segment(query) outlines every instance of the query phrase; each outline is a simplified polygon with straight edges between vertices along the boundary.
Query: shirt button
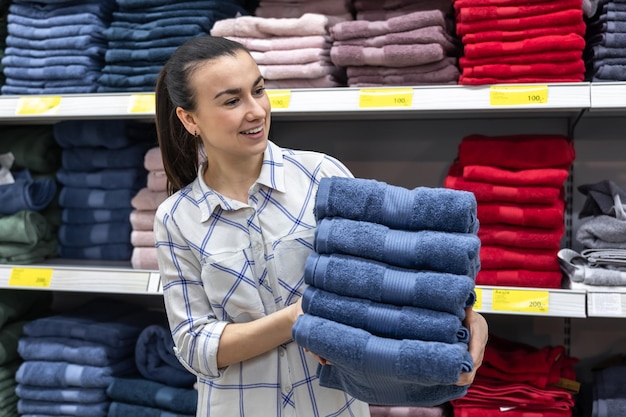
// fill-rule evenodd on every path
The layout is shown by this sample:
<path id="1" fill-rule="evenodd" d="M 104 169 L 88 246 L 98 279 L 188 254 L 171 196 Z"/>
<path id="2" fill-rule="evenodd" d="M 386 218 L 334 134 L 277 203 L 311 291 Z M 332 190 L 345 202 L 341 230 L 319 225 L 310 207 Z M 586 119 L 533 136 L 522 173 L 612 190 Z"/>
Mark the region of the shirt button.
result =
<path id="1" fill-rule="evenodd" d="M 279 355 L 282 357 L 284 357 L 285 353 L 286 352 L 282 349 L 280 349 Z"/>
<path id="2" fill-rule="evenodd" d="M 292 387 L 291 386 L 287 386 L 285 389 L 286 392 L 289 393 L 292 391 Z"/>

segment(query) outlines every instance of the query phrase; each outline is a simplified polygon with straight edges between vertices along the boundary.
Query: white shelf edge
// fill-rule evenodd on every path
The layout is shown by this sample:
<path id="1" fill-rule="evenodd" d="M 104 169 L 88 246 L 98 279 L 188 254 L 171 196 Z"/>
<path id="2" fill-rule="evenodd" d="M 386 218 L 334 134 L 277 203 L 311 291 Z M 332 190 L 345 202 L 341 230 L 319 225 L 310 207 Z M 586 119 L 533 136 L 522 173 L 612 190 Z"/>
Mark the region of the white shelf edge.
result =
<path id="1" fill-rule="evenodd" d="M 274 107 L 272 111 L 275 116 L 326 115 L 346 113 L 367 115 L 373 113 L 377 114 L 418 113 L 441 113 L 465 111 L 528 111 L 535 112 L 561 110 L 581 110 L 591 107 L 589 82 L 575 83 L 548 84 L 548 101 L 544 104 L 494 106 L 490 104 L 491 85 L 478 86 L 450 85 L 403 87 L 380 87 L 385 90 L 408 89 L 412 90 L 412 104 L 405 106 L 362 108 L 359 104 L 362 89 L 350 87 L 295 89 L 289 89 L 289 105 L 285 108 Z M 50 121 L 83 118 L 127 118 L 150 119 L 154 117 L 154 111 L 150 109 L 149 100 L 138 100 L 144 96 L 149 96 L 154 94 L 146 91 L 145 93 L 109 93 L 62 95 L 59 103 L 50 109 L 44 106 L 40 109 L 33 105 L 33 110 L 17 112 L 24 100 L 33 101 L 47 96 L 0 96 L 0 122 L 41 121 Z M 516 86 L 529 86 L 522 83 Z"/>
<path id="2" fill-rule="evenodd" d="M 597 288 L 587 288 L 587 303 L 588 317 L 603 317 L 626 318 L 626 287 L 599 287 Z"/>
<path id="3" fill-rule="evenodd" d="M 0 289 L 22 289 L 102 293 L 135 294 L 160 294 L 160 278 L 158 272 L 146 270 L 110 267 L 75 266 L 63 265 L 0 265 Z M 36 285 L 29 282 L 21 286 L 9 283 L 15 269 L 26 270 L 28 274 L 37 274 L 38 270 L 52 271 L 47 285 Z"/>
<path id="4" fill-rule="evenodd" d="M 590 84 L 590 97 L 591 105 L 590 110 L 592 111 L 613 110 L 626 109 L 626 83 L 621 82 L 608 82 L 606 83 L 594 83 Z"/>
<path id="5" fill-rule="evenodd" d="M 485 313 L 503 314 L 533 316 L 559 317 L 582 318 L 587 317 L 586 311 L 587 293 L 583 290 L 557 289 L 493 286 L 477 285 L 476 288 L 482 296 L 480 303 L 480 308 L 476 308 L 478 312 Z M 513 309 L 493 309 L 493 297 L 494 290 L 500 290 L 542 292 L 548 292 L 549 298 L 549 304 L 546 313 L 536 312 L 516 311 Z"/>

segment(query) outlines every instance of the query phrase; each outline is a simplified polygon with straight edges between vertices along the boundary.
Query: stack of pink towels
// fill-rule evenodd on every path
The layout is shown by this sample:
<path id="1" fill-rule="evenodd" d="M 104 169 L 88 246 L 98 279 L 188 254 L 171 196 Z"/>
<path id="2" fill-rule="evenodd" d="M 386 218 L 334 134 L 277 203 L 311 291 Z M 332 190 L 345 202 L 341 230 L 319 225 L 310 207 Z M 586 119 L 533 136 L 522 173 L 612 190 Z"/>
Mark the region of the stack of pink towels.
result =
<path id="1" fill-rule="evenodd" d="M 584 79 L 585 67 L 583 56 L 586 26 L 583 19 L 582 0 L 453 0 L 456 18 L 456 31 L 462 42 L 464 51 L 460 61 L 461 75 L 458 84 L 471 85 L 510 83 L 580 82 Z"/>
<path id="2" fill-rule="evenodd" d="M 312 13 L 340 17 L 348 20 L 352 19 L 352 0 L 318 0 L 314 1 L 306 0 L 260 0 L 257 7 L 254 12 L 254 15 L 265 18 L 297 18 L 307 13 Z"/>
<path id="3" fill-rule="evenodd" d="M 345 85 L 345 70 L 332 63 L 330 57 L 330 27 L 334 24 L 345 21 L 346 17 L 329 16 L 316 13 L 306 13 L 296 18 L 267 18 L 256 16 L 243 16 L 217 21 L 211 30 L 211 35 L 225 37 L 240 42 L 248 48 L 256 61 L 266 82 L 265 87 L 270 88 L 336 87 Z"/>
<path id="4" fill-rule="evenodd" d="M 137 269 L 158 270 L 153 225 L 157 208 L 167 197 L 167 180 L 159 147 L 154 147 L 147 151 L 144 158 L 144 166 L 148 171 L 147 186 L 139 190 L 131 202 L 133 209 L 130 215 L 130 220 L 132 228 L 131 235 L 131 243 L 133 247 L 131 262 L 132 268 Z"/>
<path id="5" fill-rule="evenodd" d="M 341 22 L 331 27 L 332 44 L 331 59 L 334 64 L 346 68 L 348 85 L 356 87 L 379 86 L 400 86 L 446 84 L 457 84 L 459 75 L 457 61 L 460 50 L 460 45 L 450 29 L 454 26 L 448 13 L 436 7 L 441 1 L 431 0 L 432 8 L 375 21 L 361 20 Z M 381 10 L 381 15 L 385 16 L 385 11 Z"/>

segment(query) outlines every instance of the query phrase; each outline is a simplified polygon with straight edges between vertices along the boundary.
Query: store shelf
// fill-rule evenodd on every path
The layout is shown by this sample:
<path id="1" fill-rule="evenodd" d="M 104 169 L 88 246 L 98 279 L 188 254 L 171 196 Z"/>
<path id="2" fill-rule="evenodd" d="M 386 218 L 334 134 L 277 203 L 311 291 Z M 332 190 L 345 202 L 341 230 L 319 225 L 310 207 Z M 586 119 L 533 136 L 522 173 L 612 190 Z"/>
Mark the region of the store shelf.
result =
<path id="1" fill-rule="evenodd" d="M 29 266 L 2 265 L 0 269 L 0 288 L 9 289 L 24 289 L 81 292 L 131 294 L 158 294 L 162 292 L 159 273 L 155 271 L 128 269 L 130 268 L 77 265 L 45 265 Z"/>
<path id="2" fill-rule="evenodd" d="M 616 83 L 594 83 L 590 84 L 590 98 L 591 106 L 590 111 L 595 112 L 602 112 L 616 110 L 626 110 L 626 83 L 614 82 Z"/>
<path id="3" fill-rule="evenodd" d="M 476 310 L 480 312 L 489 313 L 540 316 L 571 317 L 586 317 L 586 292 L 582 290 L 556 289 L 484 286 L 477 286 L 476 290 L 477 296 Z"/>
<path id="4" fill-rule="evenodd" d="M 587 290 L 587 303 L 588 317 L 605 317 L 626 318 L 626 288 L 617 286 L 615 287 L 604 287 L 592 288 Z"/>
<path id="5" fill-rule="evenodd" d="M 366 88 L 329 88 L 278 90 L 269 90 L 274 118 L 340 117 L 344 115 L 359 119 L 371 118 L 373 112 L 380 118 L 409 116 L 413 117 L 438 115 L 443 116 L 478 113 L 493 114 L 493 112 L 522 112 L 529 111 L 535 114 L 559 112 L 576 112 L 590 107 L 590 83 L 564 83 L 547 85 L 509 85 L 463 86 L 459 85 L 406 87 Z M 117 118 L 150 119 L 154 118 L 154 93 L 104 93 L 55 96 L 0 96 L 0 122 L 18 123 L 27 121 L 52 122 L 59 120 L 94 118 Z"/>

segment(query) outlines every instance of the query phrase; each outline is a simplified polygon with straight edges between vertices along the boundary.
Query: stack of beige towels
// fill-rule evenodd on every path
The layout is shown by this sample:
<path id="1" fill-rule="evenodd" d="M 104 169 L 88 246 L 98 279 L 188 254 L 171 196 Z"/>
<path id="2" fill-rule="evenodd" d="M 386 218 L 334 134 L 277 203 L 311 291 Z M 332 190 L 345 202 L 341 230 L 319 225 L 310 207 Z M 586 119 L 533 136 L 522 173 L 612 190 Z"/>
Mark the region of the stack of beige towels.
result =
<path id="1" fill-rule="evenodd" d="M 339 87 L 345 85 L 345 70 L 333 64 L 330 58 L 330 51 L 332 44 L 330 38 L 330 27 L 336 23 L 351 19 L 351 15 L 331 16 L 318 13 L 305 13 L 298 17 L 286 18 L 269 18 L 257 16 L 243 16 L 217 21 L 211 30 L 211 35 L 225 37 L 240 42 L 248 48 L 259 67 L 267 88 Z"/>
<path id="2" fill-rule="evenodd" d="M 167 180 L 159 147 L 152 147 L 146 153 L 144 159 L 144 166 L 148 172 L 147 185 L 139 191 L 131 201 L 132 209 L 130 216 L 130 220 L 132 228 L 131 241 L 133 248 L 131 259 L 131 266 L 135 269 L 158 270 L 153 224 L 157 208 L 167 197 Z"/>
<path id="3" fill-rule="evenodd" d="M 417 2 L 405 0 L 388 0 L 380 2 L 369 0 L 358 0 L 354 3 L 357 20 L 341 22 L 331 28 L 332 45 L 331 52 L 331 61 L 338 66 L 345 67 L 347 72 L 347 84 L 352 87 L 451 84 L 457 84 L 460 73 L 457 66 L 460 44 L 454 34 L 452 5 L 451 1 L 433 0 L 425 0 Z"/>

